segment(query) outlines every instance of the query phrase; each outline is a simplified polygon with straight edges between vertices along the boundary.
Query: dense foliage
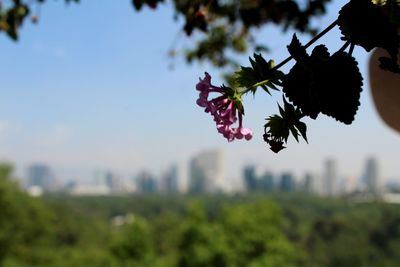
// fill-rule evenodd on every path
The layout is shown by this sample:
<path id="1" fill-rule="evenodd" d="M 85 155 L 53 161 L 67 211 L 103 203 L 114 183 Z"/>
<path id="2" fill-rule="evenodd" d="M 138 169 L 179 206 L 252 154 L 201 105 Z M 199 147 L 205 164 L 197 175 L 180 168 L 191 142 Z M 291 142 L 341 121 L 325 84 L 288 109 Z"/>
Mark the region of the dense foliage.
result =
<path id="1" fill-rule="evenodd" d="M 107 197 L 72 197 L 60 195 L 49 195 L 37 200 L 24 194 L 11 179 L 11 166 L 1 165 L 0 172 L 0 266 L 9 267 L 120 266 L 178 266 L 185 267 L 262 266 L 285 267 L 308 266 L 315 267 L 398 266 L 400 243 L 400 211 L 397 205 L 378 203 L 356 203 L 349 200 L 323 199 L 302 195 L 249 195 L 193 197 L 177 195 L 139 195 Z"/>

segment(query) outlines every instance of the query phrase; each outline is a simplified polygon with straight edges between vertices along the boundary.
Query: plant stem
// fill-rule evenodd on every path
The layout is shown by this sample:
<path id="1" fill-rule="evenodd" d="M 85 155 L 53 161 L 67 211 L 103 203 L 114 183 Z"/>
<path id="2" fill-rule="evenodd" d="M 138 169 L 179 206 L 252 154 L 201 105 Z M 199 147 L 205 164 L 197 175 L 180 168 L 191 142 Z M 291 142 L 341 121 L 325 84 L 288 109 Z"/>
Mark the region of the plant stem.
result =
<path id="1" fill-rule="evenodd" d="M 348 41 L 337 51 L 343 52 L 351 43 L 352 42 Z"/>
<path id="2" fill-rule="evenodd" d="M 261 86 L 267 84 L 269 82 L 271 82 L 279 79 L 283 77 L 284 76 L 286 75 L 280 75 L 275 77 L 274 77 L 270 79 L 265 80 L 257 83 L 251 86 L 251 88 Z"/>
<path id="3" fill-rule="evenodd" d="M 338 21 L 339 20 L 336 20 L 332 23 L 326 28 L 318 34 L 307 43 L 304 46 L 305 50 L 306 49 L 316 42 L 319 39 L 331 30 L 337 25 Z M 271 71 L 274 71 L 280 68 L 286 64 L 291 60 L 294 58 L 291 56 L 290 56 L 284 60 L 273 68 Z"/>
<path id="4" fill-rule="evenodd" d="M 339 20 L 336 20 L 328 26 L 322 31 L 313 38 L 307 43 L 303 46 L 306 49 L 316 42 L 319 39 L 331 30 L 337 25 L 338 21 Z M 244 93 L 248 92 L 253 88 L 267 84 L 269 82 L 282 78 L 282 76 L 278 76 L 271 79 L 264 80 L 253 85 L 245 90 Z M 280 68 L 286 64 L 291 60 L 294 58 L 290 56 L 284 60 L 270 70 L 269 72 L 272 73 Z M 346 49 L 349 44 L 350 46 L 350 42 L 346 42 L 344 46 L 340 49 L 342 50 Z M 352 49 L 352 47 L 349 48 Z"/>
<path id="5" fill-rule="evenodd" d="M 349 50 L 349 55 L 352 56 L 353 50 L 354 52 L 355 44 L 353 43 L 352 42 Z"/>

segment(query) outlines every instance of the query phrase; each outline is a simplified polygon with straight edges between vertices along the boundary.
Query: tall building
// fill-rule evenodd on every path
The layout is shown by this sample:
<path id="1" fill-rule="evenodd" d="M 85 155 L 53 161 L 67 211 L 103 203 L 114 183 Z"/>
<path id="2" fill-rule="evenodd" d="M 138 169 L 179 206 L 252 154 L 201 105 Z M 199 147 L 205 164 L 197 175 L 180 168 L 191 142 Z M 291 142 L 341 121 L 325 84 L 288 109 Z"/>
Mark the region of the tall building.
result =
<path id="1" fill-rule="evenodd" d="M 337 187 L 338 180 L 337 175 L 337 170 L 336 161 L 332 159 L 329 159 L 325 161 L 324 167 L 322 189 L 323 195 L 329 196 L 333 196 L 337 195 L 338 192 Z"/>
<path id="2" fill-rule="evenodd" d="M 224 184 L 223 159 L 223 153 L 218 150 L 213 150 L 200 153 L 191 159 L 190 164 L 189 187 L 189 193 L 210 193 L 220 191 L 225 189 L 221 188 Z"/>
<path id="3" fill-rule="evenodd" d="M 139 193 L 154 193 L 158 191 L 157 182 L 156 178 L 154 177 L 150 174 L 146 172 L 142 172 L 137 176 L 136 183 L 136 187 Z"/>
<path id="4" fill-rule="evenodd" d="M 381 188 L 379 176 L 378 165 L 376 158 L 371 157 L 366 160 L 365 170 L 364 174 L 363 181 L 365 185 L 365 189 L 367 193 L 370 193 L 375 195 L 379 195 L 381 192 Z"/>
<path id="5" fill-rule="evenodd" d="M 164 192 L 171 193 L 176 193 L 179 191 L 178 184 L 178 168 L 175 164 L 174 166 L 171 166 L 169 170 L 166 172 L 162 178 L 162 189 Z"/>
<path id="6" fill-rule="evenodd" d="M 50 169 L 50 167 L 44 164 L 34 164 L 28 167 L 28 188 L 37 187 L 43 189 L 41 190 L 49 191 L 54 190 L 56 185 L 54 176 Z"/>
<path id="7" fill-rule="evenodd" d="M 110 193 L 117 193 L 122 191 L 123 184 L 121 179 L 111 171 L 97 171 L 95 175 L 95 182 L 96 186 L 105 186 L 109 189 Z"/>
<path id="8" fill-rule="evenodd" d="M 296 190 L 296 186 L 295 181 L 293 174 L 288 172 L 289 173 L 283 173 L 280 178 L 279 189 L 280 191 L 285 192 L 293 192 Z"/>
<path id="9" fill-rule="evenodd" d="M 243 173 L 245 186 L 246 186 L 246 190 L 249 192 L 255 192 L 257 189 L 257 181 L 256 170 L 255 166 L 251 165 L 244 167 Z"/>
<path id="10" fill-rule="evenodd" d="M 259 187 L 261 191 L 266 192 L 270 192 L 274 191 L 275 187 L 274 176 L 271 172 L 265 172 L 259 179 L 258 183 L 258 187 Z"/>
<path id="11" fill-rule="evenodd" d="M 315 180 L 314 176 L 310 173 L 306 173 L 304 177 L 303 183 L 303 187 L 302 191 L 305 193 L 309 194 L 314 193 L 316 192 L 315 187 Z"/>

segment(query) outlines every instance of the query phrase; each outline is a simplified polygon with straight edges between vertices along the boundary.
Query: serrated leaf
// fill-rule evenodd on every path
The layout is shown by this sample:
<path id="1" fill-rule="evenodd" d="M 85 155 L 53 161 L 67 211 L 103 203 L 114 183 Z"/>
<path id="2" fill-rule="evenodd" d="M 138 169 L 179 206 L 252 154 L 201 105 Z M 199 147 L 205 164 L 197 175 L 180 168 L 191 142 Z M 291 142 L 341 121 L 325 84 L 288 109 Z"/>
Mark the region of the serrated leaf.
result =
<path id="1" fill-rule="evenodd" d="M 360 95 L 362 84 L 362 77 L 360 73 L 355 59 L 346 53 L 340 51 L 331 56 L 325 46 L 319 45 L 313 49 L 312 53 L 308 60 L 303 62 L 297 62 L 283 81 L 283 91 L 290 101 L 301 110 L 303 114 L 315 119 L 320 112 L 346 124 L 351 124 L 358 109 Z"/>
<path id="2" fill-rule="evenodd" d="M 330 54 L 326 46 L 324 45 L 316 45 L 311 54 L 311 57 L 313 61 L 322 62 L 328 60 L 330 56 Z"/>
<path id="3" fill-rule="evenodd" d="M 283 98 L 284 106 L 278 105 L 280 115 L 275 115 L 271 116 L 267 119 L 267 123 L 264 125 L 265 131 L 267 135 L 264 136 L 265 141 L 270 144 L 272 150 L 272 146 L 281 147 L 278 151 L 283 148 L 283 142 L 287 142 L 290 132 L 298 143 L 300 134 L 307 142 L 306 133 L 306 128 L 304 123 L 300 121 L 303 115 L 302 116 L 301 112 Z M 299 130 L 301 132 L 299 135 Z"/>
<path id="4" fill-rule="evenodd" d="M 289 129 L 286 124 L 285 120 L 281 117 L 277 115 L 275 115 L 268 118 L 268 122 L 266 123 L 265 127 L 268 128 L 268 133 L 272 134 L 270 135 L 279 139 L 287 140 L 289 135 Z"/>
<path id="5" fill-rule="evenodd" d="M 301 135 L 308 144 L 307 136 L 306 135 L 307 127 L 305 123 L 300 121 L 299 121 L 295 123 L 296 128 L 297 128 Z"/>
<path id="6" fill-rule="evenodd" d="M 397 62 L 397 56 L 400 39 L 397 30 L 398 26 L 394 23 L 390 16 L 384 14 L 381 7 L 372 3 L 371 0 L 351 0 L 349 3 L 343 6 L 339 13 L 338 24 L 342 34 L 345 40 L 348 40 L 352 43 L 363 47 L 366 51 L 370 51 L 376 47 L 380 47 L 388 51 L 389 54 L 392 58 L 393 62 Z"/>
<path id="7" fill-rule="evenodd" d="M 346 124 L 351 124 L 354 118 L 360 104 L 359 100 L 363 85 L 362 76 L 358 68 L 358 65 L 355 59 L 351 56 L 344 52 L 336 52 L 320 69 L 315 72 L 315 77 L 313 90 L 316 92 L 320 106 L 321 112 L 336 119 L 337 120 Z"/>
<path id="8" fill-rule="evenodd" d="M 317 99 L 312 89 L 313 76 L 312 78 L 313 71 L 311 67 L 300 63 L 296 63 L 292 68 L 288 74 L 284 77 L 283 82 L 283 91 L 288 99 L 296 106 L 300 108 L 303 113 L 315 120 L 320 112 Z"/>
<path id="9" fill-rule="evenodd" d="M 283 118 L 285 116 L 285 112 L 281 106 L 279 105 L 278 104 L 280 114 Z"/>
<path id="10" fill-rule="evenodd" d="M 287 47 L 288 50 L 291 56 L 297 61 L 301 61 L 305 60 L 308 56 L 306 50 L 302 45 L 295 34 L 294 34 L 291 42 Z"/>
<path id="11" fill-rule="evenodd" d="M 291 126 L 293 127 L 289 127 L 290 130 L 293 136 L 296 140 L 298 143 L 299 141 L 298 136 L 299 136 L 298 132 L 295 127 Z"/>
<path id="12" fill-rule="evenodd" d="M 254 59 L 250 58 L 249 59 L 251 67 L 247 67 L 241 66 L 240 71 L 236 72 L 236 76 L 235 81 L 239 87 L 243 87 L 255 93 L 256 90 L 259 86 L 263 88 L 263 90 L 270 94 L 269 89 L 278 90 L 278 89 L 273 82 L 277 82 L 283 75 L 283 73 L 279 71 L 271 71 L 275 65 L 274 60 L 267 61 L 263 58 L 261 54 L 254 54 Z"/>

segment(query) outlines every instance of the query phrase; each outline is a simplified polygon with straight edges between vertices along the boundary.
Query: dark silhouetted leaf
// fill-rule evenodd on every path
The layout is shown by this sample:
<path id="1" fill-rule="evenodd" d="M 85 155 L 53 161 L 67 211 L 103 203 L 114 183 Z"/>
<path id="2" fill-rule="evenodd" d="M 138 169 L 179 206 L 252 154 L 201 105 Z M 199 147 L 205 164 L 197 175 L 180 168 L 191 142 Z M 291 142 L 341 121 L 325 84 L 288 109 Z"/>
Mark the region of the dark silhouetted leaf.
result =
<path id="1" fill-rule="evenodd" d="M 254 59 L 249 58 L 250 64 L 251 62 L 251 67 L 244 67 L 242 66 L 240 71 L 236 72 L 236 76 L 235 81 L 239 87 L 243 87 L 250 90 L 251 90 L 254 94 L 258 86 L 262 87 L 266 92 L 270 94 L 269 89 L 278 90 L 276 86 L 284 75 L 281 71 L 273 70 L 275 64 L 273 60 L 267 61 L 263 58 L 261 54 L 254 54 Z M 262 84 L 258 83 L 265 82 Z"/>
<path id="2" fill-rule="evenodd" d="M 321 68 L 316 68 L 314 75 L 315 79 L 313 88 L 318 96 L 318 100 L 322 113 L 332 117 L 341 122 L 347 124 L 351 124 L 360 104 L 359 100 L 363 85 L 362 78 L 358 68 L 356 60 L 351 56 L 344 52 L 335 52 L 325 64 L 321 65 Z"/>
<path id="3" fill-rule="evenodd" d="M 265 135 L 264 136 L 264 141 L 268 143 L 271 149 L 276 153 L 285 148 L 282 144 L 287 143 L 290 132 L 298 143 L 300 134 L 307 142 L 306 131 L 306 124 L 299 120 L 304 116 L 299 109 L 297 109 L 283 98 L 284 106 L 282 107 L 278 104 L 279 110 L 279 115 L 274 115 L 267 118 L 267 122 L 264 126 Z"/>
<path id="4" fill-rule="evenodd" d="M 288 50 L 290 54 L 296 61 L 300 61 L 305 60 L 308 56 L 306 50 L 302 45 L 295 34 L 294 34 L 291 42 L 287 47 Z"/>
<path id="5" fill-rule="evenodd" d="M 352 0 L 340 10 L 338 20 L 339 27 L 343 35 L 345 40 L 348 40 L 355 44 L 363 47 L 366 51 L 370 51 L 376 47 L 380 47 L 388 51 L 393 63 L 397 64 L 397 56 L 400 40 L 397 30 L 398 25 L 396 25 L 390 15 L 385 14 L 383 8 L 372 3 L 371 0 Z"/>
<path id="6" fill-rule="evenodd" d="M 359 101 L 362 84 L 362 77 L 358 68 L 357 63 L 353 57 L 344 52 L 337 52 L 331 56 L 324 45 L 319 45 L 314 48 L 310 56 L 307 55 L 298 57 L 298 61 L 283 80 L 283 91 L 291 102 L 296 106 L 300 108 L 303 114 L 315 119 L 320 112 L 346 124 L 351 124 L 357 111 L 359 105 Z M 294 50 L 301 51 L 300 47 Z M 303 128 L 303 126 L 298 127 Z"/>

